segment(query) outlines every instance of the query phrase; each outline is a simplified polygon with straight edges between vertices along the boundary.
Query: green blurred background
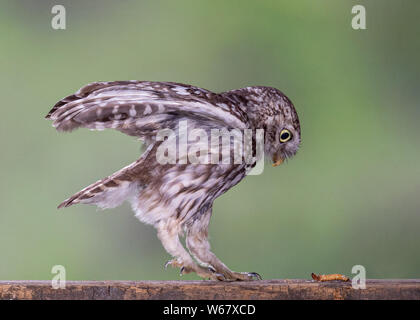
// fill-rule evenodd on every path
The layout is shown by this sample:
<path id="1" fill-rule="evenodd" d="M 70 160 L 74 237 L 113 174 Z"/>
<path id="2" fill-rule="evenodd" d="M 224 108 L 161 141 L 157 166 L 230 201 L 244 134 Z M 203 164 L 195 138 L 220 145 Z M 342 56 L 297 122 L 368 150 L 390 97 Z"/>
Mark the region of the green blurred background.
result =
<path id="1" fill-rule="evenodd" d="M 163 264 L 169 258 L 157 238 L 154 229 L 137 221 L 128 204 L 112 210 L 98 211 L 95 207 L 79 205 L 60 211 L 56 209 L 57 204 L 78 190 L 135 160 L 140 154 L 140 143 L 116 131 L 94 132 L 84 129 L 68 134 L 58 134 L 43 117 L 55 102 L 88 82 L 131 79 L 185 82 L 218 92 L 253 85 L 274 86 L 286 93 L 295 104 L 301 118 L 303 145 L 297 157 L 276 169 L 267 164 L 263 175 L 251 176 L 216 201 L 210 229 L 212 247 L 217 255 L 231 268 L 238 271 L 258 271 L 265 278 L 309 278 L 310 272 L 351 274 L 352 265 L 365 265 L 368 278 L 420 278 L 420 187 L 419 28 L 420 1 L 365 1 L 311 1 L 28 1 L 1 1 L 0 16 L 1 159 L 0 204 L 0 279 L 52 279 L 52 265 L 65 265 L 68 279 L 179 279 L 177 269 L 163 270 Z M 366 5 L 368 29 L 356 31 L 351 28 L 351 7 L 356 4 Z M 67 10 L 67 30 L 51 29 L 51 7 L 62 3 Z M 197 279 L 193 274 L 184 279 Z"/>

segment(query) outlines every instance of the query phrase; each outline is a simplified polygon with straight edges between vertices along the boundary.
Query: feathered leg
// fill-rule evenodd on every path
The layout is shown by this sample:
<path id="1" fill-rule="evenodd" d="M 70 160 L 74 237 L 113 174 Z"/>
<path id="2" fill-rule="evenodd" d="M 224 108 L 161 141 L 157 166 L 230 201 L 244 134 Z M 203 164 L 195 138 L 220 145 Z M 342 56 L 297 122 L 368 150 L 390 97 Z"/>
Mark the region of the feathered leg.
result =
<path id="1" fill-rule="evenodd" d="M 212 207 L 199 219 L 194 221 L 187 229 L 186 245 L 192 255 L 198 262 L 211 268 L 217 273 L 223 275 L 225 281 L 236 281 L 238 280 L 243 281 L 254 280 L 256 279 L 261 280 L 260 274 L 253 272 L 236 272 L 232 271 L 221 261 L 215 255 L 210 249 L 210 244 L 208 240 L 208 227 L 212 211 Z"/>
<path id="2" fill-rule="evenodd" d="M 184 274 L 194 272 L 199 276 L 205 278 L 209 278 L 212 280 L 222 280 L 223 276 L 214 272 L 213 270 L 208 268 L 204 268 L 196 264 L 193 260 L 189 254 L 185 249 L 179 239 L 179 235 L 182 230 L 177 221 L 167 221 L 163 222 L 161 221 L 157 226 L 157 231 L 158 237 L 162 243 L 163 246 L 168 253 L 174 257 L 174 259 L 169 261 L 165 264 L 165 267 L 169 265 L 180 268 L 180 275 Z"/>

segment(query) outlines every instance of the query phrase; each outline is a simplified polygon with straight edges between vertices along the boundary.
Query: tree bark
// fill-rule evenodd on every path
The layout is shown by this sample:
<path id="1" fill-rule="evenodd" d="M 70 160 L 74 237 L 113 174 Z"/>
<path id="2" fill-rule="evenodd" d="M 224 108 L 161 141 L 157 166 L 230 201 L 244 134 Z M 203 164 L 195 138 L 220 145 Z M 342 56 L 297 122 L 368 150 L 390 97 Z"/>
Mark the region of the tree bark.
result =
<path id="1" fill-rule="evenodd" d="M 66 289 L 53 289 L 50 281 L 0 281 L 0 299 L 30 299 L 34 300 L 45 299 L 107 299 L 118 300 L 141 299 L 228 299 L 232 300 L 281 299 L 289 300 L 302 299 L 413 299 L 420 300 L 420 279 L 404 280 L 366 280 L 366 289 L 353 289 L 350 282 L 317 282 L 310 280 L 270 280 L 246 282 L 183 281 L 66 281 Z"/>

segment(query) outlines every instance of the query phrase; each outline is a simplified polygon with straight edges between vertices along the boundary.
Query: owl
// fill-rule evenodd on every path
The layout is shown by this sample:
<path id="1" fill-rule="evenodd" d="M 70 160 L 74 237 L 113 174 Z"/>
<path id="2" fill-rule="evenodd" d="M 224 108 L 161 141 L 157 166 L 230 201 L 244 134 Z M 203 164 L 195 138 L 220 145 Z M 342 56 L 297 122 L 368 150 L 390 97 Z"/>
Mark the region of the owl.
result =
<path id="1" fill-rule="evenodd" d="M 279 90 L 271 87 L 255 86 L 219 93 L 215 93 L 195 86 L 169 82 L 132 81 L 97 82 L 86 85 L 75 93 L 57 102 L 45 118 L 53 120 L 53 126 L 59 131 L 70 131 L 82 127 L 94 130 L 114 129 L 141 140 L 146 147 L 139 159 L 109 176 L 90 185 L 61 203 L 58 208 L 66 207 L 79 203 L 96 205 L 101 208 L 115 208 L 126 200 L 130 202 L 136 217 L 143 222 L 154 226 L 163 246 L 172 258 L 164 265 L 179 268 L 181 274 L 194 272 L 202 278 L 223 281 L 244 281 L 262 279 L 257 272 L 236 272 L 231 270 L 211 251 L 208 239 L 208 229 L 214 200 L 241 181 L 261 158 L 253 148 L 257 144 L 255 131 L 259 129 L 262 133 L 262 156 L 269 157 L 275 167 L 297 153 L 301 139 L 300 125 L 297 113 L 291 101 Z M 225 130 L 225 132 L 251 130 L 251 161 L 234 161 L 234 151 L 221 151 L 223 138 L 215 141 L 207 151 L 202 152 L 201 156 L 217 156 L 232 161 L 204 162 L 192 163 L 179 149 L 181 145 L 176 145 L 173 161 L 159 161 L 167 150 L 162 152 L 162 146 L 170 141 L 174 142 L 184 141 L 187 150 L 196 150 L 209 141 L 205 138 L 201 141 L 189 139 L 181 131 L 181 123 L 187 123 L 187 132 L 198 129 L 209 135 L 216 130 Z M 161 139 L 162 130 L 169 130 L 172 134 Z M 179 238 L 185 236 L 185 248 Z"/>

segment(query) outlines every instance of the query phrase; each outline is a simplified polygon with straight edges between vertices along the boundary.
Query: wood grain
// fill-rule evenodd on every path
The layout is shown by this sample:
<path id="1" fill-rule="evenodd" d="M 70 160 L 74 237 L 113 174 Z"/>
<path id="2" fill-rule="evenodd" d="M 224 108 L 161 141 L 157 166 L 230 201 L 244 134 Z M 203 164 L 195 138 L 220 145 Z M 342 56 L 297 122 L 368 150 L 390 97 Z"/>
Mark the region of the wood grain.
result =
<path id="1" fill-rule="evenodd" d="M 267 299 L 283 299 L 287 300 L 304 299 L 408 299 L 420 300 L 420 279 L 406 280 L 367 280 L 365 289 L 353 289 L 350 282 L 317 282 L 310 280 L 296 280 L 271 280 L 227 283 L 208 281 L 67 281 L 65 289 L 53 289 L 50 281 L 0 281 L 0 299 L 30 299 L 34 300 L 45 299 L 107 299 L 118 300 L 141 299 L 161 299 L 165 300 L 174 299 L 229 299 L 233 300 L 242 299 L 246 300 Z"/>

